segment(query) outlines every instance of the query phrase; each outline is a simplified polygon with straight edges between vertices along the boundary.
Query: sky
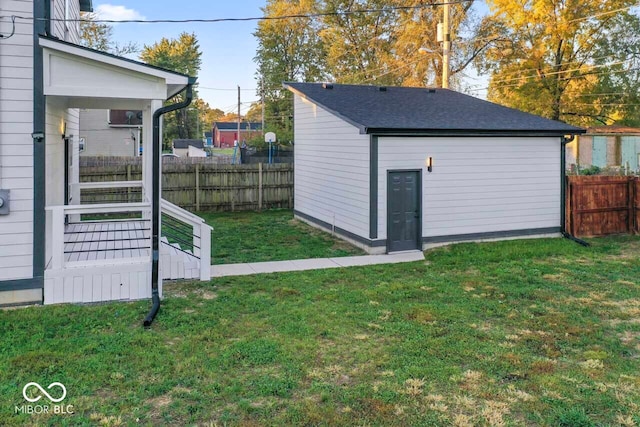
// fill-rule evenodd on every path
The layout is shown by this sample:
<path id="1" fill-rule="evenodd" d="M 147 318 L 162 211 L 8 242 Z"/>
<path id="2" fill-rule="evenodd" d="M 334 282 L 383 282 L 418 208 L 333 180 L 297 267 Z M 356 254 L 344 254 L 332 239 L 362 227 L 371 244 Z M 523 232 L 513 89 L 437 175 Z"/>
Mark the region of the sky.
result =
<path id="1" fill-rule="evenodd" d="M 258 21 L 244 22 L 155 24 L 125 23 L 113 25 L 113 39 L 119 43 L 136 42 L 141 49 L 144 45 L 151 45 L 164 38 L 176 38 L 183 32 L 195 33 L 199 42 L 202 55 L 202 66 L 198 77 L 199 89 L 199 96 L 213 108 L 219 108 L 227 112 L 237 112 L 237 85 L 241 87 L 242 114 L 247 111 L 251 102 L 257 100 L 255 75 L 256 67 L 253 61 L 258 43 L 253 35 Z M 166 0 L 140 0 L 106 1 L 94 0 L 93 5 L 100 18 L 120 20 L 125 19 L 174 19 L 248 17 L 256 17 L 264 15 L 259 7 L 264 6 L 264 0 L 209 1 L 195 0 L 170 1 Z"/>
<path id="2" fill-rule="evenodd" d="M 202 66 L 198 77 L 199 87 L 199 96 L 213 108 L 219 108 L 226 112 L 237 112 L 237 86 L 241 86 L 241 111 L 243 115 L 249 109 L 251 102 L 258 100 L 256 89 L 257 83 L 255 78 L 256 66 L 253 60 L 258 45 L 254 34 L 258 20 L 243 22 L 154 24 L 148 23 L 122 23 L 113 25 L 113 39 L 119 43 L 136 42 L 141 49 L 144 45 L 151 45 L 163 38 L 177 38 L 181 32 L 195 33 L 199 42 L 202 54 Z M 138 19 L 150 20 L 157 19 L 202 19 L 258 17 L 264 15 L 260 8 L 265 5 L 265 0 L 238 0 L 234 1 L 216 0 L 212 1 L 202 0 L 153 0 L 111 0 L 107 1 L 93 0 L 94 11 L 103 19 L 123 20 Z M 480 87 L 486 86 L 486 79 L 471 75 L 467 82 L 471 84 L 476 84 Z M 478 13 L 486 13 L 486 7 L 482 1 L 478 1 Z M 475 95 L 483 96 L 483 92 Z"/>

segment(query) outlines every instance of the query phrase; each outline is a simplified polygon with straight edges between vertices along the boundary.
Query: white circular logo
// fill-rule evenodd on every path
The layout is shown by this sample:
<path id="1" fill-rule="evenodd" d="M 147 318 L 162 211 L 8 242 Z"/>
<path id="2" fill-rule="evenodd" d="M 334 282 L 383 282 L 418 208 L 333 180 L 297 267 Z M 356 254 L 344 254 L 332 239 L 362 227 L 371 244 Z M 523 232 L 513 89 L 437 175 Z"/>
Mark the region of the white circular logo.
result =
<path id="1" fill-rule="evenodd" d="M 65 399 L 67 392 L 66 387 L 62 383 L 58 382 L 52 383 L 46 388 L 50 390 L 54 387 L 60 387 L 62 390 L 62 396 L 59 398 L 54 398 L 43 388 L 37 383 L 33 382 L 29 382 L 24 386 L 23 391 L 23 397 L 28 401 L 33 403 L 38 401 L 43 397 L 39 394 L 37 397 L 33 398 L 28 397 L 27 392 L 28 388 L 32 386 L 36 387 L 41 393 L 47 397 L 51 402 L 56 403 L 63 401 Z"/>

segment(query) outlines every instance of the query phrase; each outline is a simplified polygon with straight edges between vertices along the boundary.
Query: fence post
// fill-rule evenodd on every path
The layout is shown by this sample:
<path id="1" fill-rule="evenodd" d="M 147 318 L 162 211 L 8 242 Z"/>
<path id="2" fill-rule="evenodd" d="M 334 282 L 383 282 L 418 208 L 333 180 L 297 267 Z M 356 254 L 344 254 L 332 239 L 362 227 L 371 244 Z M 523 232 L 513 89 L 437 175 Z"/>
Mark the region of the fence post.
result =
<path id="1" fill-rule="evenodd" d="M 262 210 L 263 202 L 263 165 L 261 161 L 258 165 L 259 178 L 258 199 L 258 210 Z"/>
<path id="2" fill-rule="evenodd" d="M 635 228 L 634 225 L 634 206 L 635 198 L 633 193 L 633 189 L 635 182 L 633 182 L 633 177 L 627 177 L 628 181 L 627 182 L 627 233 L 632 234 Z"/>
<path id="3" fill-rule="evenodd" d="M 640 204 L 638 203 L 640 196 L 638 193 L 638 188 L 637 184 L 639 181 L 639 177 L 629 176 L 629 198 L 628 202 L 629 208 L 629 226 L 630 228 L 629 233 L 633 235 L 640 232 L 640 225 L 638 222 L 638 217 L 637 212 L 640 208 Z"/>
<path id="4" fill-rule="evenodd" d="M 126 180 L 129 181 L 131 181 L 131 164 L 127 164 Z M 127 190 L 127 201 L 130 202 L 131 202 L 131 187 L 128 187 Z"/>
<path id="5" fill-rule="evenodd" d="M 572 219 L 571 217 L 572 213 L 571 204 L 571 181 L 569 176 L 565 176 L 564 180 L 565 190 L 565 213 L 564 211 L 565 217 L 565 222 L 564 227 L 565 227 L 564 231 L 571 234 Z"/>
<path id="6" fill-rule="evenodd" d="M 196 162 L 195 169 L 195 197 L 196 211 L 200 211 L 200 193 L 199 174 L 199 170 L 200 164 Z"/>

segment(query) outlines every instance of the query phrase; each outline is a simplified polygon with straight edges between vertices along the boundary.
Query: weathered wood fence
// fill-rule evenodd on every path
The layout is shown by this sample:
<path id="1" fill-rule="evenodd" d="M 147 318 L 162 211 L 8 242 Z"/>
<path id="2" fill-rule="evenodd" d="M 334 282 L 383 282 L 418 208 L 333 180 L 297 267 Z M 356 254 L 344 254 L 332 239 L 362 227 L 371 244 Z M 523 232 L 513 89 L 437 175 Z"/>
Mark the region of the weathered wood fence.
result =
<path id="1" fill-rule="evenodd" d="M 273 164 L 229 165 L 225 164 L 164 162 L 162 168 L 163 172 L 162 183 L 162 197 L 167 200 L 190 211 L 230 211 L 253 210 L 276 208 L 293 208 L 293 164 Z M 97 166 L 80 165 L 80 182 L 87 182 L 142 180 L 141 164 L 132 162 L 128 164 L 109 164 Z M 109 193 L 98 190 L 84 190 L 81 197 L 85 203 L 120 201 L 137 201 L 129 188 Z"/>
<path id="2" fill-rule="evenodd" d="M 631 176 L 568 176 L 567 181 L 566 206 L 567 228 L 571 234 L 580 237 L 600 236 L 612 234 L 631 234 L 640 232 L 640 178 Z"/>

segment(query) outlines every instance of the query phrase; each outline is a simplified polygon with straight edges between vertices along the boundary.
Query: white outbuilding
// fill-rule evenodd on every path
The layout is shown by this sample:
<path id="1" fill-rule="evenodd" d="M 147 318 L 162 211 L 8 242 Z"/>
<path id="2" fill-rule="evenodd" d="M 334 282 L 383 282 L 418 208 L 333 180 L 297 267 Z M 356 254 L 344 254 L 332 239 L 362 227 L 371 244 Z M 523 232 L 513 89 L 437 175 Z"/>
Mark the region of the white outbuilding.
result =
<path id="1" fill-rule="evenodd" d="M 294 193 L 296 217 L 334 233 L 372 253 L 385 253 L 419 249 L 446 242 L 558 235 L 564 230 L 564 146 L 573 135 L 584 133 L 583 129 L 502 106 L 447 89 L 365 86 L 322 83 L 286 83 L 285 87 L 294 93 L 295 188 Z"/>

